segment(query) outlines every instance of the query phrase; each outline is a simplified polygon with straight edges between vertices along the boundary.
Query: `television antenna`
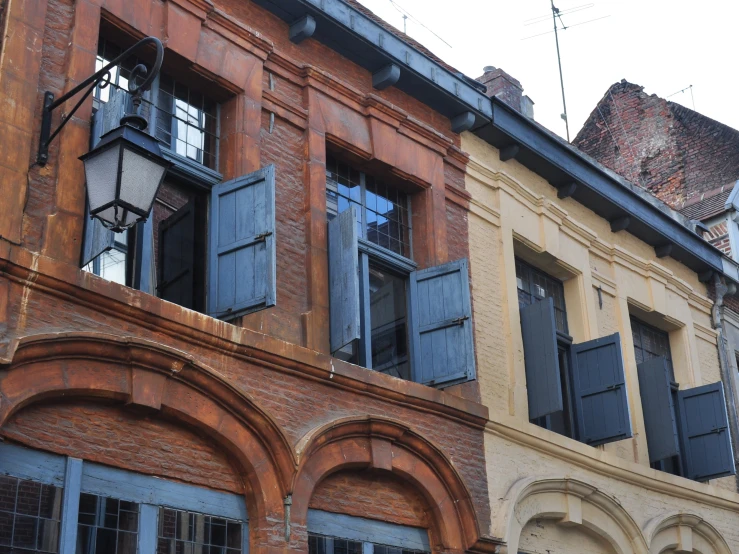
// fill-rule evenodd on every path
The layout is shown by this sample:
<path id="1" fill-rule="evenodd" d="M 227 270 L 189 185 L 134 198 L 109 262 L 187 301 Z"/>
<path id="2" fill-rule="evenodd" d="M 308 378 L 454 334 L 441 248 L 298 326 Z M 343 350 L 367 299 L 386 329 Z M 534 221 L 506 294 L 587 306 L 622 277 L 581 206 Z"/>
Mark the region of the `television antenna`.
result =
<path id="1" fill-rule="evenodd" d="M 692 84 L 676 92 L 665 97 L 665 99 L 668 99 L 679 94 L 689 90 L 690 92 L 691 100 L 694 112 L 695 110 L 695 105 L 693 93 L 693 86 Z"/>
<path id="2" fill-rule="evenodd" d="M 521 40 L 525 40 L 549 34 L 554 32 L 556 48 L 561 89 L 563 106 L 563 112 L 561 116 L 565 123 L 567 141 L 570 142 L 569 126 L 563 77 L 562 63 L 559 42 L 559 31 L 582 25 L 610 17 L 610 15 L 600 17 L 577 23 L 567 26 L 562 19 L 562 15 L 569 15 L 592 8 L 596 5 L 592 3 L 561 10 L 554 5 L 554 1 L 550 0 L 551 8 L 551 14 L 553 25 L 553 30 L 526 37 Z M 524 22 L 524 26 L 527 26 L 545 22 L 549 19 L 549 15 L 532 18 Z"/>
<path id="3" fill-rule="evenodd" d="M 450 44 L 440 36 L 416 18 L 407 10 L 402 6 L 398 4 L 395 0 L 389 0 L 390 4 L 402 15 L 403 21 L 403 33 L 407 35 L 407 24 L 408 18 L 425 29 L 443 43 L 450 48 L 453 46 Z"/>

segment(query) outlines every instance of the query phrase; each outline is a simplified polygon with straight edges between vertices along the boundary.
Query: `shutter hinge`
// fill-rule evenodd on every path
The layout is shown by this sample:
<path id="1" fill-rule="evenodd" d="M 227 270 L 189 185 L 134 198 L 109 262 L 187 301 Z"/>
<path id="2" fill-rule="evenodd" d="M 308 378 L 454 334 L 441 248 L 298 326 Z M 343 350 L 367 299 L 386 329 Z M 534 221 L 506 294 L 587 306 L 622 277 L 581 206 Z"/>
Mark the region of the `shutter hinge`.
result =
<path id="1" fill-rule="evenodd" d="M 469 316 L 465 316 L 457 318 L 453 320 L 452 319 L 452 324 L 462 325 L 464 322 L 465 321 L 469 319 Z"/>
<path id="2" fill-rule="evenodd" d="M 256 235 L 254 238 L 254 242 L 261 242 L 265 241 L 267 237 L 272 235 L 274 233 L 270 232 L 266 232 Z"/>

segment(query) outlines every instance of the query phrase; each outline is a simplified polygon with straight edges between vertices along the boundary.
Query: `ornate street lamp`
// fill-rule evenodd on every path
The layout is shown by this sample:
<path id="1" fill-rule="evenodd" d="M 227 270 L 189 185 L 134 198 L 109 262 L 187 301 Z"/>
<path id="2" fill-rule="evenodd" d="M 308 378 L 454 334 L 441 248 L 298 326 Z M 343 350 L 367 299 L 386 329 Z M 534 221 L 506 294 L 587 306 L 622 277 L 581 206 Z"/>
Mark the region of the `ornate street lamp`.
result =
<path id="1" fill-rule="evenodd" d="M 127 114 L 120 121 L 120 126 L 103 135 L 99 143 L 89 152 L 80 157 L 84 165 L 87 184 L 87 195 L 91 217 L 97 217 L 106 227 L 116 231 L 121 231 L 148 217 L 158 190 L 172 164 L 162 157 L 158 141 L 146 132 L 147 120 L 138 114 L 144 91 L 150 87 L 161 67 L 163 56 L 163 46 L 156 37 L 147 37 L 138 42 L 85 81 L 55 101 L 52 92 L 45 92 L 41 136 L 37 163 L 44 166 L 48 160 L 48 146 L 84 101 L 98 85 L 103 88 L 109 85 L 111 69 L 122 62 L 143 46 L 153 43 L 158 51 L 151 74 L 142 63 L 133 69 L 128 85 L 129 91 L 133 96 L 134 114 Z M 69 114 L 65 115 L 55 132 L 50 133 L 52 111 L 88 86 L 88 89 Z M 135 84 L 139 78 L 146 78 L 140 85 Z"/>

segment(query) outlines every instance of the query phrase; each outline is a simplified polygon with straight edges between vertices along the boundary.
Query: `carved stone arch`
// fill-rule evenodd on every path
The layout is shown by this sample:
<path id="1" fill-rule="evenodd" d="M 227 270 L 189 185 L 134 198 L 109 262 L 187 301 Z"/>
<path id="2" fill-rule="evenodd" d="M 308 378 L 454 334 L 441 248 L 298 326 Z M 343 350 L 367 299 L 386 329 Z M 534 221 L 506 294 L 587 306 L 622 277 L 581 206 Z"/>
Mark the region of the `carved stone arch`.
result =
<path id="1" fill-rule="evenodd" d="M 674 511 L 654 518 L 647 523 L 644 530 L 644 534 L 649 542 L 649 554 L 659 554 L 671 550 L 679 552 L 692 552 L 698 554 L 731 554 L 731 550 L 723 536 L 710 524 L 701 517 L 694 514 Z"/>
<path id="2" fill-rule="evenodd" d="M 494 552 L 498 542 L 481 536 L 475 510 L 468 490 L 450 460 L 430 441 L 400 422 L 378 417 L 340 419 L 311 431 L 298 442 L 299 467 L 293 485 L 292 524 L 305 529 L 310 500 L 318 484 L 333 473 L 353 469 L 370 469 L 389 472 L 411 485 L 423 496 L 431 510 L 434 534 L 442 544 L 432 545 L 434 552 Z"/>
<path id="3" fill-rule="evenodd" d="M 284 498 L 287 494 L 297 465 L 292 449 L 277 425 L 251 398 L 231 385 L 214 370 L 205 366 L 186 353 L 147 340 L 94 333 L 60 333 L 27 337 L 14 344 L 14 356 L 9 364 L 0 365 L 0 430 L 14 413 L 33 403 L 52 398 L 102 398 L 159 414 L 164 418 L 193 427 L 206 434 L 235 460 L 245 482 L 247 508 L 254 537 L 274 526 L 271 522 L 284 520 Z"/>
<path id="4" fill-rule="evenodd" d="M 649 550 L 639 527 L 617 500 L 585 482 L 568 478 L 524 478 L 514 483 L 493 518 L 493 534 L 497 537 L 502 537 L 506 545 L 500 554 L 517 554 L 521 533 L 527 523 L 535 518 L 556 520 L 563 525 L 575 527 L 581 526 L 602 538 L 612 547 L 617 554 L 648 554 Z"/>

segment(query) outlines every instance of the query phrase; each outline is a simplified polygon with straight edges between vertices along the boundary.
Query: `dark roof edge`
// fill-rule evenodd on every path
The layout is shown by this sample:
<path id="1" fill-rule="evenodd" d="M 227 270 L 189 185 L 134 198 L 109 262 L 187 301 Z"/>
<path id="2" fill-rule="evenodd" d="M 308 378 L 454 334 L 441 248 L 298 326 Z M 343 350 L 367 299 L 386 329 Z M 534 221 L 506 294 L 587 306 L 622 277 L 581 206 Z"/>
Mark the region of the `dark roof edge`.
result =
<path id="1" fill-rule="evenodd" d="M 653 246 L 671 243 L 679 254 L 671 256 L 696 271 L 705 272 L 709 270 L 724 272 L 726 261 L 722 253 L 685 226 L 688 220 L 651 195 L 625 180 L 525 116 L 509 107 L 497 98 L 491 99 L 469 83 L 466 76 L 452 72 L 342 0 L 253 0 L 259 5 L 291 24 L 308 13 L 337 33 L 328 36 L 318 33 L 313 37 L 351 59 L 360 59 L 362 49 L 371 49 L 374 59 L 396 64 L 411 76 L 412 85 L 405 86 L 402 79 L 396 86 L 448 117 L 471 110 L 475 116 L 473 132 L 496 147 L 501 147 L 501 138 L 507 137 L 509 144 L 515 142 L 530 152 L 530 166 L 539 164 L 540 174 L 558 175 L 576 181 L 585 194 L 574 194 L 575 199 L 598 214 L 606 211 L 626 213 L 634 218 L 636 230 L 630 227 L 628 231 Z M 364 63 L 356 62 L 374 72 L 381 67 L 367 67 L 366 59 Z M 440 110 L 439 99 L 449 103 Z M 733 273 L 739 277 L 739 268 Z"/>

